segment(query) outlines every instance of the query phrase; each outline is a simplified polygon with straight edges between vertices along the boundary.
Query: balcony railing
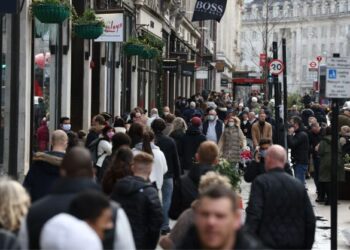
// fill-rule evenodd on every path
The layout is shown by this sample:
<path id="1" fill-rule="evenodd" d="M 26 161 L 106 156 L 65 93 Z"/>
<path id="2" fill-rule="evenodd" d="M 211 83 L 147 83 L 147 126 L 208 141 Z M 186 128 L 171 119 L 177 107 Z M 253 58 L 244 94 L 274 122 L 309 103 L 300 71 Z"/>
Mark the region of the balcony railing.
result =
<path id="1" fill-rule="evenodd" d="M 122 0 L 94 0 L 94 4 L 96 12 L 97 11 L 115 10 L 122 8 Z"/>

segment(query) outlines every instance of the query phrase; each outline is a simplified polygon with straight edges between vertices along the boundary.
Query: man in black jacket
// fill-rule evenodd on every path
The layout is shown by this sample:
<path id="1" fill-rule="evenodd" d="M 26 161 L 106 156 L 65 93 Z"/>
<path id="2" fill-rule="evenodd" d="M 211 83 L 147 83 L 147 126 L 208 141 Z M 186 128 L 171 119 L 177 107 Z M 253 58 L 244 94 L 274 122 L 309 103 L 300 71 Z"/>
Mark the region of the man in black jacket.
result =
<path id="1" fill-rule="evenodd" d="M 140 153 L 134 157 L 134 164 L 132 168 L 134 175 L 126 177 L 118 181 L 112 194 L 111 198 L 119 203 L 125 210 L 130 222 L 137 249 L 155 249 L 158 243 L 160 230 L 163 220 L 162 209 L 156 188 L 148 181 L 151 172 L 153 161 L 153 157 L 146 153 Z"/>
<path id="2" fill-rule="evenodd" d="M 284 148 L 278 145 L 274 145 L 269 148 L 265 160 L 265 165 L 267 173 L 256 178 L 252 185 L 249 202 L 246 211 L 247 216 L 246 220 L 246 224 L 248 231 L 258 236 L 267 247 L 275 249 L 311 249 L 314 241 L 315 231 L 315 216 L 307 193 L 302 183 L 285 173 L 283 169 L 286 162 L 287 156 Z"/>
<path id="3" fill-rule="evenodd" d="M 161 230 L 161 234 L 164 235 L 170 232 L 168 212 L 171 204 L 171 200 L 173 191 L 173 181 L 180 179 L 180 165 L 179 158 L 175 141 L 169 136 L 163 135 L 163 131 L 166 127 L 166 122 L 162 119 L 156 119 L 152 122 L 151 127 L 155 134 L 155 143 L 160 149 L 164 153 L 167 163 L 168 168 L 168 172 L 164 175 L 164 179 L 162 189 L 163 218 L 163 224 Z"/>
<path id="4" fill-rule="evenodd" d="M 175 242 L 176 246 L 176 249 L 264 249 L 264 247 L 252 236 L 247 233 L 240 230 L 240 213 L 237 202 L 237 198 L 233 191 L 221 185 L 214 185 L 203 192 L 200 196 L 196 205 L 194 221 L 195 225 L 190 228 L 182 242 Z"/>
<path id="5" fill-rule="evenodd" d="M 305 176 L 308 168 L 309 152 L 309 138 L 307 133 L 305 132 L 302 120 L 298 117 L 293 117 L 291 120 L 291 128 L 289 128 L 287 139 L 289 148 L 291 148 L 292 163 L 294 164 L 295 175 L 297 179 L 299 179 L 305 186 Z"/>
<path id="6" fill-rule="evenodd" d="M 23 184 L 27 190 L 31 197 L 32 203 L 48 194 L 51 190 L 53 184 L 60 176 L 59 167 L 65 154 L 68 142 L 68 138 L 66 133 L 62 130 L 57 130 L 53 132 L 51 139 L 52 145 L 52 151 L 43 153 L 41 152 L 36 153 L 33 157 L 33 163 L 29 170 L 28 174 L 27 174 Z"/>

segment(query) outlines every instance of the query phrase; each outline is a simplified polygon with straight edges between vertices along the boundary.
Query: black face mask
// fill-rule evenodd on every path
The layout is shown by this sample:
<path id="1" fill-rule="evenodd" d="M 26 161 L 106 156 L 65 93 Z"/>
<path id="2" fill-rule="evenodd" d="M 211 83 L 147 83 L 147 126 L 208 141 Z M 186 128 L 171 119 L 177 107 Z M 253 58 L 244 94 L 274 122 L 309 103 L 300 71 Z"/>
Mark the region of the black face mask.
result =
<path id="1" fill-rule="evenodd" d="M 260 126 L 264 126 L 265 125 L 265 121 L 259 121 Z"/>

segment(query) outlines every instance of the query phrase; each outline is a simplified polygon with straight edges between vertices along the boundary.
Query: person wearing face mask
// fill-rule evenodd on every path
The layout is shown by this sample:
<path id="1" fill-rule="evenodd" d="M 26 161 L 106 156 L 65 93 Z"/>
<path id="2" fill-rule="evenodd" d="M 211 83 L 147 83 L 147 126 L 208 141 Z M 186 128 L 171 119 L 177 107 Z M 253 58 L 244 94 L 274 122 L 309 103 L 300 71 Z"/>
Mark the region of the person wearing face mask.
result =
<path id="1" fill-rule="evenodd" d="M 249 117 L 247 112 L 243 112 L 241 119 L 241 124 L 240 126 L 243 133 L 246 138 L 247 142 L 247 144 L 251 149 L 253 146 L 253 145 L 251 133 L 252 124 L 249 121 Z"/>
<path id="2" fill-rule="evenodd" d="M 268 148 L 272 145 L 272 143 L 270 139 L 262 138 L 259 142 L 259 146 L 257 150 L 254 155 L 254 160 L 247 164 L 244 175 L 244 180 L 249 183 L 253 182 L 257 176 L 258 176 L 265 173 L 265 159 Z M 292 172 L 289 164 L 287 163 L 286 163 L 284 168 L 285 172 L 291 175 L 292 175 Z"/>
<path id="3" fill-rule="evenodd" d="M 220 155 L 229 162 L 236 163 L 240 161 L 240 150 L 245 147 L 246 147 L 246 139 L 240 127 L 240 120 L 236 117 L 231 117 L 228 121 L 224 131 L 218 144 L 220 151 Z"/>
<path id="4" fill-rule="evenodd" d="M 60 129 L 61 129 L 67 133 L 67 132 L 71 131 L 71 122 L 69 117 L 62 117 L 60 120 Z"/>
<path id="5" fill-rule="evenodd" d="M 259 114 L 259 118 L 258 122 L 254 123 L 252 126 L 251 133 L 252 135 L 253 145 L 256 149 L 259 144 L 260 139 L 264 138 L 272 140 L 273 133 L 272 132 L 272 126 L 270 123 L 266 122 L 266 114 L 262 112 Z"/>
<path id="6" fill-rule="evenodd" d="M 206 137 L 207 140 L 212 141 L 216 143 L 218 143 L 224 130 L 225 125 L 224 124 L 221 120 L 219 120 L 217 116 L 217 111 L 216 113 L 215 109 L 210 109 L 207 116 L 207 120 L 203 123 L 203 133 Z"/>

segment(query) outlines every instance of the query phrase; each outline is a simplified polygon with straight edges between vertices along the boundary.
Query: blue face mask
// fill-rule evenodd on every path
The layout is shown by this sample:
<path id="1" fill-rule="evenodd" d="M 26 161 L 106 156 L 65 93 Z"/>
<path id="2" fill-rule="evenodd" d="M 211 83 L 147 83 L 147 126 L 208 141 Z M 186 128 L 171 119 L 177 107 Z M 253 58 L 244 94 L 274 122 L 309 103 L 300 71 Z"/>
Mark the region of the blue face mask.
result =
<path id="1" fill-rule="evenodd" d="M 267 153 L 267 150 L 261 150 L 260 152 L 260 156 L 263 158 L 265 158 Z"/>

